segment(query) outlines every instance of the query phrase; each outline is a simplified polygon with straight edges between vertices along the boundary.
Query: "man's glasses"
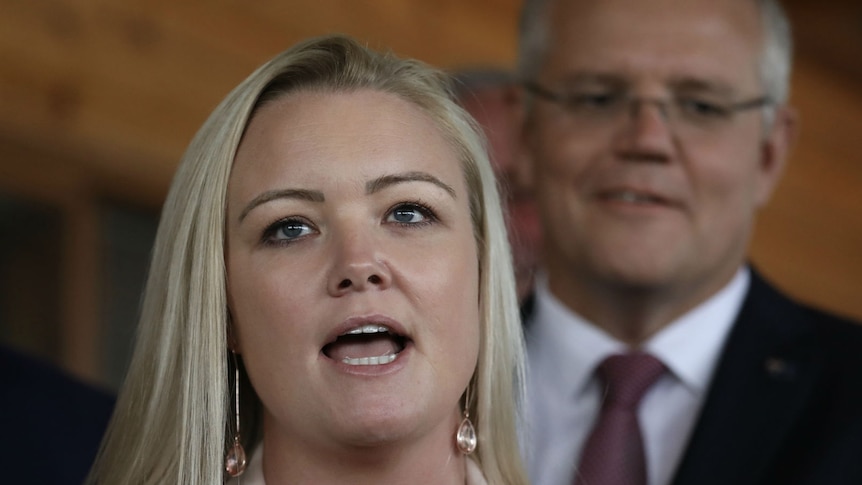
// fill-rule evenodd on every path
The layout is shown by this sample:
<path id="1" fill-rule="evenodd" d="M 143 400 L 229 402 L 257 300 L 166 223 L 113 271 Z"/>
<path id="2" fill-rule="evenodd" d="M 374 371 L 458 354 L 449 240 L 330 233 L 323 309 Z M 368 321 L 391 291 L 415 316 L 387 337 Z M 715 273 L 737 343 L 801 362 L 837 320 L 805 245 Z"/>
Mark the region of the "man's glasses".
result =
<path id="1" fill-rule="evenodd" d="M 644 105 L 655 105 L 668 125 L 680 136 L 715 133 L 732 123 L 737 113 L 771 105 L 774 101 L 766 95 L 738 102 L 724 102 L 697 95 L 682 95 L 665 99 L 638 97 L 624 92 L 588 90 L 563 93 L 554 92 L 534 82 L 527 82 L 524 86 L 527 91 L 542 99 L 556 104 L 563 108 L 579 129 L 607 128 L 618 124 L 624 115 L 635 116 Z"/>

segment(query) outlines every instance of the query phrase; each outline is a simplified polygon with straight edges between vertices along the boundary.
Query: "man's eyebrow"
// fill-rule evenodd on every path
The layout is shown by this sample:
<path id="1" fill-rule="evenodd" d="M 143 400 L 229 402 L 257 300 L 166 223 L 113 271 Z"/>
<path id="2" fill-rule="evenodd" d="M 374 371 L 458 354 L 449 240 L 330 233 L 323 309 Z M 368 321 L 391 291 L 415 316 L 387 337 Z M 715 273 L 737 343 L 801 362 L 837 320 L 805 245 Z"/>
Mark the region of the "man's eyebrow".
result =
<path id="1" fill-rule="evenodd" d="M 450 194 L 452 198 L 456 198 L 456 193 L 453 188 L 436 177 L 425 172 L 416 171 L 382 176 L 374 179 L 366 183 L 366 194 L 372 194 L 390 186 L 407 182 L 426 182 L 434 184 L 443 189 Z"/>
<path id="2" fill-rule="evenodd" d="M 734 89 L 729 85 L 723 82 L 688 77 L 675 79 L 670 83 L 673 90 L 677 92 L 688 92 L 692 93 L 697 92 L 710 93 L 723 96 L 730 96 L 734 93 Z"/>
<path id="3" fill-rule="evenodd" d="M 584 70 L 574 72 L 563 78 L 562 87 L 574 87 L 586 85 L 600 85 L 617 88 L 631 88 L 635 82 L 623 74 L 601 71 Z M 706 79 L 694 76 L 678 76 L 668 80 L 667 85 L 673 92 L 687 92 L 691 93 L 700 92 L 726 96 L 732 95 L 735 91 L 732 86 L 720 80 Z"/>
<path id="4" fill-rule="evenodd" d="M 621 87 L 628 84 L 628 82 L 623 75 L 600 71 L 577 71 L 565 76 L 562 80 L 562 87 L 574 87 L 585 84 L 589 85 L 594 84 L 607 85 L 615 87 Z"/>
<path id="5" fill-rule="evenodd" d="M 281 189 L 268 191 L 262 193 L 256 197 L 244 208 L 239 217 L 240 222 L 246 217 L 251 210 L 258 206 L 276 199 L 297 199 L 315 202 L 324 202 L 325 198 L 323 193 L 315 190 L 295 189 Z"/>

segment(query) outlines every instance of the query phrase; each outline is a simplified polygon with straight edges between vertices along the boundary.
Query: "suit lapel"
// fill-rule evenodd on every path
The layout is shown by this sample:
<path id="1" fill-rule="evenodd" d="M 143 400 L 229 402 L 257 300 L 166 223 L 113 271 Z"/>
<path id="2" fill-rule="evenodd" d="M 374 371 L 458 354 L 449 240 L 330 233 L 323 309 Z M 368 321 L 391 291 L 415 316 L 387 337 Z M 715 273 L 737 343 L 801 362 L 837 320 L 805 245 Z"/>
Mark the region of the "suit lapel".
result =
<path id="1" fill-rule="evenodd" d="M 776 292 L 753 271 L 751 287 L 729 337 L 708 393 L 707 399 L 674 480 L 673 485 L 759 484 L 769 470 L 782 442 L 808 401 L 822 367 L 812 330 L 797 306 Z"/>

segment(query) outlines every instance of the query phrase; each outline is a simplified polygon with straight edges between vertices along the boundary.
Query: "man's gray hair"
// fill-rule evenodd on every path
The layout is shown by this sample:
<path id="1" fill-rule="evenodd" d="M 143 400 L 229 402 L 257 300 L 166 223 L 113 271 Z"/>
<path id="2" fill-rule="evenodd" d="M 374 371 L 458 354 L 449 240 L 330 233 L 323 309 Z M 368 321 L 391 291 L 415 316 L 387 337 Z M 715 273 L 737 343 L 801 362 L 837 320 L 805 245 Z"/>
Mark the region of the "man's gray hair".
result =
<path id="1" fill-rule="evenodd" d="M 764 43 L 760 61 L 760 76 L 766 95 L 777 104 L 783 104 L 788 100 L 790 91 L 790 76 L 793 46 L 790 22 L 778 0 L 755 0 L 762 15 L 762 23 L 764 35 Z M 534 80 L 544 63 L 548 41 L 548 9 L 551 0 L 525 0 L 521 13 L 519 33 L 518 73 L 521 80 Z"/>

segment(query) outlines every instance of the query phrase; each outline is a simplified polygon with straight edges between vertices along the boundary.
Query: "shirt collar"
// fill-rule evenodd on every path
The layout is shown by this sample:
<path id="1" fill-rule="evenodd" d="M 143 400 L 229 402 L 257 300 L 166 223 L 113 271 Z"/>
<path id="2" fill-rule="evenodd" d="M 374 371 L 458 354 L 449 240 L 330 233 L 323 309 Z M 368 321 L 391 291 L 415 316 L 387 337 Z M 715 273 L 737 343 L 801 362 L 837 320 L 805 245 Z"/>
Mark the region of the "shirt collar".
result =
<path id="1" fill-rule="evenodd" d="M 528 352 L 531 368 L 539 369 L 543 372 L 542 380 L 559 383 L 562 389 L 570 389 L 579 394 L 584 390 L 596 368 L 607 355 L 626 351 L 626 347 L 567 307 L 549 291 L 546 274 L 538 274 L 536 280 L 536 295 L 533 321 L 528 329 L 527 340 L 528 350 L 533 348 L 542 350 Z"/>
<path id="2" fill-rule="evenodd" d="M 673 375 L 677 377 L 690 391 L 699 395 L 705 393 L 727 337 L 739 312 L 750 283 L 750 274 L 748 269 L 744 267 L 739 269 L 729 283 L 707 300 L 679 318 L 663 329 L 646 342 L 644 349 L 661 360 Z"/>
<path id="3" fill-rule="evenodd" d="M 585 390 L 596 368 L 607 356 L 627 351 L 627 345 L 615 339 L 568 308 L 549 292 L 546 275 L 537 275 L 534 317 L 527 334 L 528 348 L 541 348 L 542 352 L 530 352 L 530 366 L 543 371 L 542 379 L 557 382 L 564 388 L 580 393 Z M 726 339 L 740 309 L 750 282 L 750 273 L 746 267 L 741 267 L 729 283 L 714 295 L 664 328 L 645 343 L 643 348 L 661 360 L 675 377 L 693 393 L 700 395 L 706 391 Z"/>

